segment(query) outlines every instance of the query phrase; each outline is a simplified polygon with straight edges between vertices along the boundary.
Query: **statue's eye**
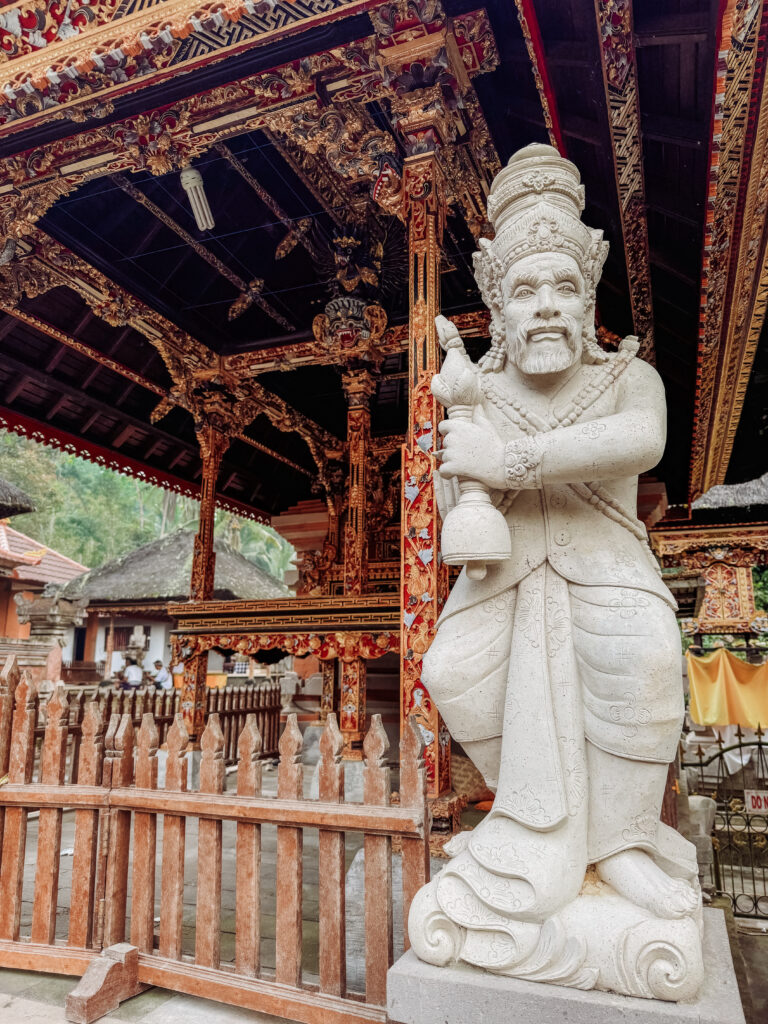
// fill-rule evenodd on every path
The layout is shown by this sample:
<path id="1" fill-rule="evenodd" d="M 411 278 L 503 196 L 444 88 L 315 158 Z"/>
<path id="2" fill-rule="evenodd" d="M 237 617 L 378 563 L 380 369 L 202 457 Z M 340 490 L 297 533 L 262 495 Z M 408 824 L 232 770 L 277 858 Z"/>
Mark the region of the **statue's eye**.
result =
<path id="1" fill-rule="evenodd" d="M 571 295 L 575 294 L 576 290 L 574 286 L 571 282 L 562 282 L 558 287 L 558 293 L 566 295 Z"/>
<path id="2" fill-rule="evenodd" d="M 514 291 L 513 298 L 518 299 L 524 299 L 532 297 L 534 293 L 532 289 L 526 286 L 520 286 Z"/>

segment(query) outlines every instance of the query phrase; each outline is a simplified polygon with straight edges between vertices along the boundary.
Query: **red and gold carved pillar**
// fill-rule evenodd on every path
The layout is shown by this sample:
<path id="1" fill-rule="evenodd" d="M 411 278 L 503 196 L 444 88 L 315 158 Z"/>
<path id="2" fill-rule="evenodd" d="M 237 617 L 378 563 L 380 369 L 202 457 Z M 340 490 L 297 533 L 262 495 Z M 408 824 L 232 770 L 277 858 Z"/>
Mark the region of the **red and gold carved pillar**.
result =
<path id="1" fill-rule="evenodd" d="M 364 587 L 367 558 L 366 514 L 367 487 L 366 470 L 370 441 L 370 400 L 375 391 L 376 381 L 368 369 L 348 369 L 343 374 L 342 381 L 348 402 L 347 439 L 349 468 L 346 519 L 344 529 L 344 590 L 346 595 L 362 595 Z M 341 661 L 340 682 L 340 725 L 345 744 L 345 757 L 357 758 L 366 727 L 366 662 L 362 657 Z"/>
<path id="2" fill-rule="evenodd" d="M 408 226 L 409 266 L 409 416 L 407 437 L 402 456 L 401 541 L 401 732 L 408 718 L 414 717 L 424 738 L 429 795 L 434 798 L 450 790 L 450 738 L 421 680 L 421 661 L 433 638 L 436 622 L 448 593 L 447 568 L 438 560 L 439 520 L 433 485 L 435 437 L 441 409 L 429 390 L 432 377 L 439 367 L 439 347 L 434 321 L 440 310 L 440 274 L 441 246 L 445 217 L 445 194 L 442 174 L 434 152 L 405 158 L 403 177 L 404 215 Z"/>
<path id="3" fill-rule="evenodd" d="M 345 760 L 362 760 L 361 744 L 365 734 L 366 698 L 366 660 L 358 657 L 340 659 L 339 701 L 340 709 L 339 719 L 341 732 L 345 743 L 343 755 Z"/>
<path id="4" fill-rule="evenodd" d="M 321 662 L 322 686 L 320 708 L 320 721 L 325 722 L 329 713 L 334 712 L 334 698 L 336 667 L 337 659 L 328 659 Z"/>
<path id="5" fill-rule="evenodd" d="M 366 541 L 366 467 L 370 442 L 370 400 L 375 391 L 376 383 L 371 373 L 364 369 L 347 369 L 342 376 L 342 382 L 348 402 L 347 435 L 348 455 L 348 473 L 347 508 L 344 532 L 344 592 L 348 595 L 360 595 L 363 591 L 367 560 Z"/>
<path id="6" fill-rule="evenodd" d="M 229 444 L 229 437 L 208 423 L 203 423 L 196 431 L 202 459 L 202 475 L 198 532 L 195 536 L 190 589 L 190 600 L 195 601 L 210 600 L 214 591 L 215 563 L 214 538 L 216 485 L 222 458 Z M 185 662 L 181 698 L 181 707 L 185 726 L 192 740 L 198 738 L 204 729 L 207 698 L 206 688 L 208 652 L 191 657 Z"/>

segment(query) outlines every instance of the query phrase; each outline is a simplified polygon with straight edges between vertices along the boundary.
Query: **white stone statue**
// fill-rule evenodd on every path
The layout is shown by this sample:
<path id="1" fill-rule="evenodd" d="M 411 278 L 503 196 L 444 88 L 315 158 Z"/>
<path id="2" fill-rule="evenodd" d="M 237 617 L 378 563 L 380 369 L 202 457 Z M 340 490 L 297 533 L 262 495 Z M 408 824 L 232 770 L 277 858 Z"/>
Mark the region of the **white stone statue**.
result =
<path id="1" fill-rule="evenodd" d="M 594 330 L 595 292 L 608 247 L 600 232 L 582 225 L 583 190 L 577 168 L 549 146 L 531 145 L 517 153 L 494 181 L 487 208 L 496 236 L 474 256 L 477 280 L 492 315 L 492 348 L 477 366 L 468 361 L 455 326 L 441 316 L 437 331 L 449 355 L 432 389 L 453 415 L 439 426 L 444 439 L 438 491 L 443 519 L 456 500 L 448 556 L 466 563 L 441 616 L 435 640 L 423 661 L 423 680 L 449 728 L 496 793 L 492 811 L 473 831 L 458 834 L 446 848 L 452 859 L 416 897 L 408 920 L 411 943 L 419 958 L 440 966 L 458 961 L 514 977 L 674 1001 L 693 998 L 702 980 L 701 903 L 694 846 L 658 819 L 669 763 L 675 755 L 683 716 L 679 635 L 672 600 L 636 516 L 637 476 L 658 463 L 665 445 L 666 414 L 663 384 L 653 367 L 635 357 L 637 340 L 627 337 L 614 355 L 597 346 Z M 467 480 L 481 506 L 489 497 L 506 521 L 512 550 L 505 550 L 484 506 L 474 526 L 470 504 L 463 513 L 463 539 L 454 520 L 467 501 Z M 471 417 L 453 410 L 474 403 Z"/>

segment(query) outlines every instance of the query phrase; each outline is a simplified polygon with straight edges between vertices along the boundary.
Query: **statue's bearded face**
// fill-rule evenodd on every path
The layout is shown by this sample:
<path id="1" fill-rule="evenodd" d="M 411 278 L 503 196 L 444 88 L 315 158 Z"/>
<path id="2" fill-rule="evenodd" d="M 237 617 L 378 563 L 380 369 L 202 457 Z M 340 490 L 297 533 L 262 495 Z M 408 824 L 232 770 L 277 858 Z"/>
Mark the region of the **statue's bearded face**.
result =
<path id="1" fill-rule="evenodd" d="M 528 374 L 556 373 L 566 370 L 581 359 L 583 330 L 586 304 L 584 279 L 573 257 L 560 253 L 543 253 L 525 257 L 513 264 L 504 279 L 503 292 L 508 357 L 521 372 Z"/>

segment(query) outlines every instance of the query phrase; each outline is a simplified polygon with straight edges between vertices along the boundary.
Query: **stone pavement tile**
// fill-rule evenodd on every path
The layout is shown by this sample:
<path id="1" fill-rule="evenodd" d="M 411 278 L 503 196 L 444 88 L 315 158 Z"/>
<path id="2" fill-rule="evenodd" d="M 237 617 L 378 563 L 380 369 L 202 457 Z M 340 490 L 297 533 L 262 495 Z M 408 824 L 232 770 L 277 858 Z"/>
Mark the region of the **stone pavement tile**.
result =
<path id="1" fill-rule="evenodd" d="M 36 983 L 24 991 L 24 998 L 39 1004 L 46 1004 L 63 1007 L 66 996 L 79 982 L 79 978 L 75 976 L 42 974 L 37 975 Z"/>
<path id="2" fill-rule="evenodd" d="M 62 1006 L 53 1006 L 23 998 L 11 996 L 0 996 L 0 1020 L 5 1024 L 67 1024 L 62 1002 Z M 99 1024 L 113 1024 L 117 1019 L 110 1015 L 103 1018 Z"/>
<path id="3" fill-rule="evenodd" d="M 215 1024 L 270 1024 L 292 1024 L 283 1018 L 279 1018 L 269 1014 L 232 1007 L 213 1001 L 190 996 L 176 995 L 161 1006 L 151 1011 L 141 1019 L 141 1024 Z"/>
<path id="4" fill-rule="evenodd" d="M 12 995 L 19 995 L 35 985 L 40 981 L 41 975 L 36 972 L 10 969 L 0 969 L 0 998 L 2 998 L 1 994 Z"/>
<path id="5" fill-rule="evenodd" d="M 762 1024 L 768 1020 L 768 934 L 752 930 L 748 931 L 741 928 L 738 931 L 738 945 L 744 959 L 746 970 L 746 977 L 752 1004 L 751 1011 L 752 1020 L 747 1024 Z"/>
<path id="6" fill-rule="evenodd" d="M 137 1024 L 145 1020 L 146 1016 L 152 1011 L 163 1005 L 176 996 L 173 992 L 158 988 L 152 988 L 122 1003 L 119 1008 L 110 1014 L 110 1019 Z"/>

